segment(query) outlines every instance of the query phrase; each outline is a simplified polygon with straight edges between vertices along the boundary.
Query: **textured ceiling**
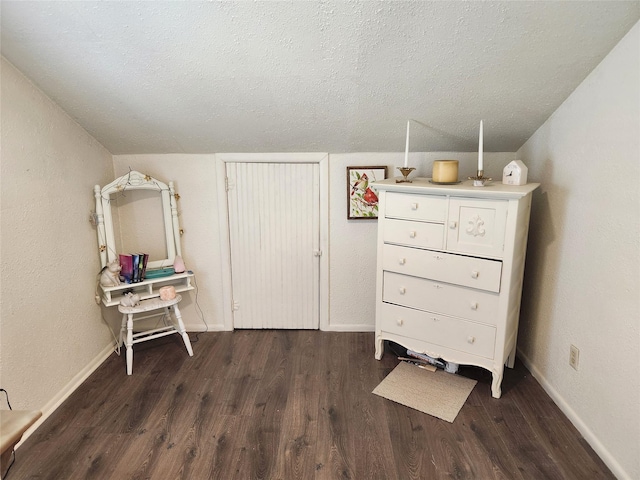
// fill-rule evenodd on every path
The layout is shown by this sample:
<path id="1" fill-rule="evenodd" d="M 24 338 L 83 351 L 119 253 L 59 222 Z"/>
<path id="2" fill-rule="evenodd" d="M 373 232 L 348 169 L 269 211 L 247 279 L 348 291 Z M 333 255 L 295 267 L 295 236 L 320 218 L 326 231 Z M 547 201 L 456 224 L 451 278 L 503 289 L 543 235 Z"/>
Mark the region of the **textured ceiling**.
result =
<path id="1" fill-rule="evenodd" d="M 479 120 L 484 119 L 485 151 L 515 151 L 524 143 L 640 18 L 640 2 L 596 1 L 413 1 L 391 2 L 315 1 L 216 2 L 114 1 L 1 1 L 1 53 L 113 153 L 173 153 L 325 151 L 330 152 L 379 151 L 404 151 L 407 119 L 418 121 L 411 129 L 411 151 L 473 151 L 476 147 Z"/>

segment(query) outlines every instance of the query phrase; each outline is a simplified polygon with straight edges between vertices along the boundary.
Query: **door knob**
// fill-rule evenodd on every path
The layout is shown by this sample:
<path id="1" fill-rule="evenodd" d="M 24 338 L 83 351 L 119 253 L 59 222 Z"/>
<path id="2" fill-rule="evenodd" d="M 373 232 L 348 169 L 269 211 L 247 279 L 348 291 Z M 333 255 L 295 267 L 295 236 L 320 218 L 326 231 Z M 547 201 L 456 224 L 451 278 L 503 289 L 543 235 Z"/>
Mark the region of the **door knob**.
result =
<path id="1" fill-rule="evenodd" d="M 399 263 L 400 265 L 404 265 L 406 263 L 406 259 L 404 258 L 399 258 Z"/>
<path id="2" fill-rule="evenodd" d="M 409 235 L 410 237 L 411 238 L 415 238 L 416 236 L 416 231 L 411 231 Z"/>
<path id="3" fill-rule="evenodd" d="M 404 322 L 403 319 L 397 319 L 396 322 L 398 326 L 402 326 Z"/>
<path id="4" fill-rule="evenodd" d="M 412 203 L 411 205 L 411 209 L 413 210 L 417 210 L 418 208 L 418 203 Z"/>
<path id="5" fill-rule="evenodd" d="M 449 228 L 452 229 L 456 229 L 457 227 L 457 222 L 455 221 L 451 221 L 449 224 Z"/>
<path id="6" fill-rule="evenodd" d="M 476 302 L 472 302 L 470 306 L 472 310 L 477 310 L 478 308 L 478 303 Z"/>
<path id="7" fill-rule="evenodd" d="M 467 340 L 469 344 L 473 344 L 475 341 L 475 337 L 473 336 L 468 336 Z"/>
<path id="8" fill-rule="evenodd" d="M 404 295 L 406 292 L 406 288 L 404 287 L 400 287 L 399 289 L 399 293 L 402 295 Z"/>
<path id="9" fill-rule="evenodd" d="M 475 279 L 477 279 L 479 275 L 479 272 L 477 271 L 472 271 L 471 273 L 471 277 Z"/>

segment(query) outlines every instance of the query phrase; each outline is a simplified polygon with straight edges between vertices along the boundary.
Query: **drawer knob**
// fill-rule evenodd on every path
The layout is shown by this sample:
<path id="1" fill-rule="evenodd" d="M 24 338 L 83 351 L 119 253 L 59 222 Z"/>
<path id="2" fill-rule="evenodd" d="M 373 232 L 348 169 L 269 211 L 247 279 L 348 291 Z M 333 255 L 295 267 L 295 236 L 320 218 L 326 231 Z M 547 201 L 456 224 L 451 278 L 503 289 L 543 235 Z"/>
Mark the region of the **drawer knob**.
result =
<path id="1" fill-rule="evenodd" d="M 399 319 L 396 320 L 396 322 L 398 326 L 402 326 L 404 322 L 404 320 L 399 318 Z"/>
<path id="2" fill-rule="evenodd" d="M 471 273 L 471 277 L 475 279 L 477 279 L 479 275 L 479 272 L 477 271 L 472 271 Z"/>
<path id="3" fill-rule="evenodd" d="M 469 344 L 473 344 L 475 341 L 475 337 L 473 336 L 468 336 L 467 340 Z"/>
<path id="4" fill-rule="evenodd" d="M 472 302 L 470 306 L 472 310 L 477 310 L 478 308 L 478 303 L 476 302 Z"/>
<path id="5" fill-rule="evenodd" d="M 455 221 L 451 221 L 449 224 L 449 228 L 452 229 L 456 229 L 457 227 L 457 222 Z"/>
<path id="6" fill-rule="evenodd" d="M 415 238 L 416 236 L 416 231 L 411 231 L 409 235 L 410 237 L 411 238 Z"/>
<path id="7" fill-rule="evenodd" d="M 413 210 L 417 210 L 418 208 L 418 203 L 415 202 L 411 204 L 411 209 Z"/>
<path id="8" fill-rule="evenodd" d="M 404 258 L 399 258 L 399 264 L 401 265 L 405 265 L 406 261 L 406 259 Z"/>
<path id="9" fill-rule="evenodd" d="M 403 295 L 406 293 L 406 288 L 404 287 L 399 287 L 399 292 L 402 296 Z"/>

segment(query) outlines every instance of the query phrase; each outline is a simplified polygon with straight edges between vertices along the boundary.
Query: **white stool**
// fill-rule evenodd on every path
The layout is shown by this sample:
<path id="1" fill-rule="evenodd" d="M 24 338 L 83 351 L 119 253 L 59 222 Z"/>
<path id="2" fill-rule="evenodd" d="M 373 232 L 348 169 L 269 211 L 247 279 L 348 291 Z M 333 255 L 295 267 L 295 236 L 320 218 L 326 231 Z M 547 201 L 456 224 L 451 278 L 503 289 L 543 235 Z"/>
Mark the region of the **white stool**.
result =
<path id="1" fill-rule="evenodd" d="M 123 315 L 119 339 L 119 346 L 123 343 L 126 329 L 126 339 L 124 342 L 126 346 L 126 361 L 127 375 L 132 375 L 133 357 L 133 346 L 134 344 L 177 333 L 181 334 L 189 356 L 194 356 L 188 334 L 186 333 L 179 309 L 178 304 L 181 300 L 181 295 L 176 295 L 175 299 L 167 300 L 163 300 L 156 298 L 141 301 L 139 305 L 131 307 L 119 305 L 118 309 Z M 167 325 L 165 319 L 165 326 L 157 329 L 143 331 L 138 333 L 133 333 L 133 322 L 162 315 L 171 320 L 172 312 L 177 324 Z M 155 313 L 140 317 L 134 318 L 134 314 L 139 314 L 161 309 L 165 311 L 161 313 Z"/>

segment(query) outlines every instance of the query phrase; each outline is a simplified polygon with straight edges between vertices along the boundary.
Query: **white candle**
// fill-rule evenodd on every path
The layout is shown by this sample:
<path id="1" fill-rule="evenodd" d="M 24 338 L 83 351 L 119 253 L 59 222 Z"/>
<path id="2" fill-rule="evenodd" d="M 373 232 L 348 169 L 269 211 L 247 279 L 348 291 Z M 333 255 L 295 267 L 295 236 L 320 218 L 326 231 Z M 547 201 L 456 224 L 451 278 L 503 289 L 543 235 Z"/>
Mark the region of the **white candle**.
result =
<path id="1" fill-rule="evenodd" d="M 410 124 L 410 120 L 408 120 L 407 123 L 406 145 L 405 152 L 404 167 L 407 168 L 408 166 L 408 162 L 409 142 L 409 138 Z"/>
<path id="2" fill-rule="evenodd" d="M 483 123 L 482 119 L 480 123 L 479 138 L 478 160 L 478 171 L 483 171 Z"/>

